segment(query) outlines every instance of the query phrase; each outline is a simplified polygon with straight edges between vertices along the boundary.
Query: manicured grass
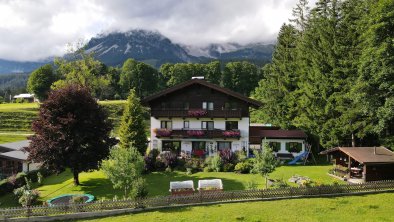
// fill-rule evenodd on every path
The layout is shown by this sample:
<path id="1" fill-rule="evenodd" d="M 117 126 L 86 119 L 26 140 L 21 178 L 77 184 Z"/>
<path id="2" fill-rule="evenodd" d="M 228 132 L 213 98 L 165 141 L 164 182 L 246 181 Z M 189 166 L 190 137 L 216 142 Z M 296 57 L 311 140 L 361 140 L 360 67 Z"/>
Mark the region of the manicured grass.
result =
<path id="1" fill-rule="evenodd" d="M 44 185 L 37 188 L 40 192 L 40 200 L 44 201 L 62 194 L 75 193 L 88 193 L 93 195 L 98 199 L 112 199 L 116 194 L 119 198 L 123 196 L 123 191 L 119 190 L 114 190 L 111 183 L 101 171 L 96 171 L 80 174 L 80 186 L 74 186 L 71 172 L 68 170 L 58 175 L 54 175 L 49 177 L 44 180 Z M 148 184 L 149 196 L 165 195 L 169 195 L 169 185 L 170 181 L 194 180 L 195 189 L 199 179 L 220 178 L 223 182 L 224 190 L 241 190 L 246 189 L 248 182 L 253 181 L 261 188 L 265 187 L 264 180 L 260 175 L 250 174 L 243 174 L 219 172 L 201 172 L 189 175 L 184 172 L 173 172 L 169 173 L 161 172 L 155 172 L 144 176 Z M 331 166 L 280 166 L 269 178 L 282 179 L 286 181 L 293 175 L 297 174 L 305 176 L 309 176 L 312 180 L 320 183 L 329 184 L 336 180 L 326 174 L 328 170 Z M 7 207 L 18 206 L 16 200 L 12 200 L 12 194 L 0 197 L 1 207 Z"/>
<path id="2" fill-rule="evenodd" d="M 158 210 L 105 218 L 98 218 L 79 221 L 93 221 L 104 222 L 108 221 L 115 222 L 126 222 L 131 221 L 135 222 L 156 221 L 177 221 L 194 222 L 201 221 L 205 222 L 216 221 L 292 221 L 301 221 L 306 222 L 313 221 L 363 221 L 367 222 L 372 221 L 394 221 L 393 211 L 394 193 L 383 193 L 370 195 L 322 198 L 311 198 L 268 201 L 222 204 L 206 206 L 184 207 Z"/>
<path id="3" fill-rule="evenodd" d="M 22 134 L 6 133 L 1 133 L 0 131 L 0 144 L 14 142 L 24 140 L 26 140 L 28 135 L 26 134 Z"/>
<path id="4" fill-rule="evenodd" d="M 6 103 L 4 104 L 0 104 L 0 112 L 5 112 L 26 111 L 24 112 L 35 111 L 35 113 L 38 109 L 39 105 L 39 103 Z"/>

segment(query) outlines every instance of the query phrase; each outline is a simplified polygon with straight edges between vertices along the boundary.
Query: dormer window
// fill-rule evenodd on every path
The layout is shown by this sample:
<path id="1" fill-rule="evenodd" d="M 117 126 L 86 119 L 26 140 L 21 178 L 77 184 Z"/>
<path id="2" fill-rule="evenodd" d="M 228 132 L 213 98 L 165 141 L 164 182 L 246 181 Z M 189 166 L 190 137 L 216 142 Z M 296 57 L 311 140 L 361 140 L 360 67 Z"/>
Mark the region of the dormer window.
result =
<path id="1" fill-rule="evenodd" d="M 214 110 L 214 103 L 212 102 L 203 102 L 202 105 L 202 109 L 207 110 Z"/>

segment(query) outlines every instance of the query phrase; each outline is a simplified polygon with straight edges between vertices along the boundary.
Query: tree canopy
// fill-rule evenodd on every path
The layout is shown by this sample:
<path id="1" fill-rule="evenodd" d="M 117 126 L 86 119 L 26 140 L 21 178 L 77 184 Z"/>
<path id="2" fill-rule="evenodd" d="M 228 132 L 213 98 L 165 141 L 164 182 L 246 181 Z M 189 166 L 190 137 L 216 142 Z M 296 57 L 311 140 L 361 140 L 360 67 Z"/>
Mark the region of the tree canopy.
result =
<path id="1" fill-rule="evenodd" d="M 37 98 L 42 101 L 46 99 L 50 90 L 51 84 L 57 80 L 57 76 L 54 71 L 51 65 L 50 64 L 46 64 L 46 65 L 40 67 L 32 72 L 29 77 L 27 84 L 27 90 L 31 93 L 35 94 L 36 98 Z"/>
<path id="2" fill-rule="evenodd" d="M 110 137 L 110 133 L 112 129 L 112 124 L 108 119 L 108 115 L 91 95 L 88 88 L 77 85 L 69 85 L 51 92 L 47 100 L 40 106 L 38 119 L 33 122 L 32 126 L 32 130 L 35 134 L 29 138 L 32 141 L 26 149 L 29 154 L 29 159 L 35 162 L 43 163 L 43 166 L 53 170 L 60 171 L 70 167 L 74 176 L 74 184 L 79 186 L 79 181 L 78 174 L 83 171 L 97 169 L 99 160 L 100 161 L 108 156 L 110 147 L 116 144 L 116 139 Z"/>

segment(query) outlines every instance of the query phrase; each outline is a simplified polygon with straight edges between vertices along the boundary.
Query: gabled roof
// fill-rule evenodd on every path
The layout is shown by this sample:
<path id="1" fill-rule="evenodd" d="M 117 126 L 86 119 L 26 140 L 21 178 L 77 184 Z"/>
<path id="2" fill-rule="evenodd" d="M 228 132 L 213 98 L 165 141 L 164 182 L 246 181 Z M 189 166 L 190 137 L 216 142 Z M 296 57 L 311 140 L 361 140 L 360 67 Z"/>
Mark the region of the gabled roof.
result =
<path id="1" fill-rule="evenodd" d="M 30 142 L 29 140 L 25 140 L 21 141 L 8 143 L 0 144 L 0 150 L 9 151 L 19 150 L 23 148 L 24 147 L 28 147 Z"/>
<path id="2" fill-rule="evenodd" d="M 223 93 L 229 95 L 245 102 L 255 107 L 256 108 L 260 107 L 262 105 L 260 102 L 245 96 L 239 93 L 233 91 L 208 82 L 205 80 L 197 79 L 193 79 L 188 81 L 187 81 L 174 86 L 147 97 L 142 100 L 143 101 L 141 102 L 146 104 L 154 100 L 179 90 L 185 88 L 194 84 L 199 84 Z"/>
<path id="3" fill-rule="evenodd" d="M 340 151 L 346 154 L 357 161 L 361 163 L 393 163 L 394 165 L 394 153 L 388 149 L 384 147 L 380 146 L 381 147 L 337 147 L 327 150 L 321 152 L 320 154 L 326 154 L 337 151 Z"/>
<path id="4" fill-rule="evenodd" d="M 12 151 L 4 153 L 0 153 L 0 157 L 4 157 L 2 158 L 17 160 L 26 161 L 28 157 L 28 153 L 26 152 L 24 152 L 20 150 L 14 150 L 16 151 Z"/>

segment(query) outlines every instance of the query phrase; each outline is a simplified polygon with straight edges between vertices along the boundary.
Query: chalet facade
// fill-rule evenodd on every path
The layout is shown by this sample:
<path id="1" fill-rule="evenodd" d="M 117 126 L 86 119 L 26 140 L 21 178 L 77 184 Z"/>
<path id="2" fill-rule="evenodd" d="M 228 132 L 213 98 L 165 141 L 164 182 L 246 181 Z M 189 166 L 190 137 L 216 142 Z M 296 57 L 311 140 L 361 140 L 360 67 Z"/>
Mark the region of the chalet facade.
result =
<path id="1" fill-rule="evenodd" d="M 207 155 L 215 155 L 219 150 L 230 149 L 233 151 L 242 150 L 248 152 L 249 146 L 249 107 L 258 108 L 261 103 L 240 94 L 213 84 L 201 79 L 193 79 L 148 97 L 142 100 L 143 104 L 149 105 L 151 113 L 151 137 L 150 148 L 162 151 L 174 151 L 178 153 L 193 154 L 198 156 Z"/>

